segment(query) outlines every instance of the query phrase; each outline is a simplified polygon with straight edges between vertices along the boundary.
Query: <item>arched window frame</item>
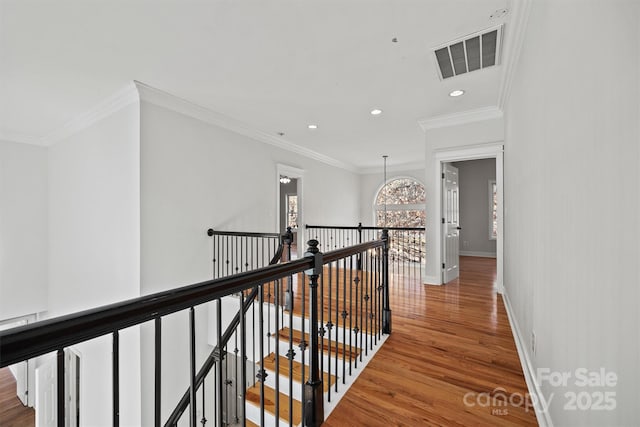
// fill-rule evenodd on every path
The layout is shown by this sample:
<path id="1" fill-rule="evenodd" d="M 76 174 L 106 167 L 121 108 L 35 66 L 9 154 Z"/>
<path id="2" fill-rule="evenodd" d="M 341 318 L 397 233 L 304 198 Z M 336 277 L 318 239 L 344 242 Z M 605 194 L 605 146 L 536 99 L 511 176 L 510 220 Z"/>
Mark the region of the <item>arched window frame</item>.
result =
<path id="1" fill-rule="evenodd" d="M 420 179 L 412 176 L 401 175 L 388 178 L 386 182 L 379 186 L 376 191 L 373 198 L 373 210 L 372 208 L 373 223 L 378 227 L 377 216 L 378 211 L 383 212 L 384 210 L 384 204 L 380 205 L 376 203 L 378 196 L 384 187 L 390 183 L 397 180 L 406 179 L 416 182 L 422 186 L 426 192 L 426 187 Z M 426 201 L 425 203 L 411 204 L 387 204 L 387 212 L 396 211 L 412 211 L 417 210 L 426 211 Z M 426 224 L 426 218 L 425 220 L 425 226 Z"/>

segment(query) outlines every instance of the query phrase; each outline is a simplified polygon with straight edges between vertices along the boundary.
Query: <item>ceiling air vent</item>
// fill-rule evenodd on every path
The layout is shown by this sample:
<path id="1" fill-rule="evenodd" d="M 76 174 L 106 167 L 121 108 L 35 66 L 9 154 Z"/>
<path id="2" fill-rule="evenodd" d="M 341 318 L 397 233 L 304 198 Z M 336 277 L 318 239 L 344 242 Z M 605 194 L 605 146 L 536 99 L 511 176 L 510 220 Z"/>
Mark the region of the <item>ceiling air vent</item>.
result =
<path id="1" fill-rule="evenodd" d="M 434 50 L 435 58 L 438 65 L 439 75 L 441 79 L 445 79 L 466 73 L 493 66 L 499 64 L 502 39 L 502 35 L 503 25 L 469 35 L 437 47 Z"/>

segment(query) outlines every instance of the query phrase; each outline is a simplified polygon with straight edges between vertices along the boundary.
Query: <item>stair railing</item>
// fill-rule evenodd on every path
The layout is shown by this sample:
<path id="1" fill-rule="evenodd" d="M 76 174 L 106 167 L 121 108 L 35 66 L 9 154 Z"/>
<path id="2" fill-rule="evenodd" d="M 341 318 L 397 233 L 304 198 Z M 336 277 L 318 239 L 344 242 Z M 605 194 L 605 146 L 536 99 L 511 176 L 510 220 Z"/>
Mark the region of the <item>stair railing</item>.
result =
<path id="1" fill-rule="evenodd" d="M 214 425 L 222 427 L 233 423 L 223 418 L 227 396 L 222 389 L 229 376 L 223 375 L 222 365 L 231 355 L 224 346 L 235 334 L 240 346 L 240 379 L 242 386 L 238 390 L 242 403 L 238 424 L 246 426 L 249 391 L 258 396 L 259 406 L 254 421 L 266 426 L 265 406 L 274 406 L 275 424 L 318 426 L 324 421 L 323 402 L 331 400 L 331 389 L 338 391 L 339 383 L 345 384 L 346 377 L 362 358 L 384 334 L 391 333 L 391 313 L 389 305 L 388 256 L 389 241 L 387 232 L 383 232 L 381 239 L 323 253 L 319 251 L 319 242 L 311 239 L 305 257 L 236 274 L 43 321 L 0 332 L 0 368 L 51 352 L 57 352 L 57 425 L 64 426 L 65 400 L 64 348 L 105 335 L 112 335 L 112 365 L 113 379 L 112 396 L 113 426 L 119 426 L 119 331 L 152 320 L 155 328 L 154 360 L 156 373 L 155 384 L 155 426 L 161 426 L 160 377 L 162 362 L 160 345 L 162 317 L 185 310 L 190 312 L 188 329 L 190 356 L 188 407 L 189 425 L 195 427 L 199 404 L 196 400 L 196 390 L 204 383 L 206 366 L 196 372 L 195 359 L 196 338 L 194 308 L 199 305 L 237 294 L 241 295 L 240 308 L 232 321 L 237 326 L 222 333 L 219 326 L 217 332 L 219 350 L 208 357 L 205 364 L 216 366 L 214 409 Z M 292 310 L 288 311 L 288 331 L 278 329 L 281 316 L 273 315 L 277 334 L 265 333 L 264 298 L 269 286 L 291 277 L 300 297 Z M 258 305 L 258 355 L 255 342 L 248 348 L 250 342 L 246 316 L 250 305 Z M 274 401 L 265 400 L 267 369 L 275 371 L 271 381 L 275 387 Z M 267 367 L 264 343 L 274 341 L 276 354 L 271 368 Z M 293 373 L 301 370 L 301 403 L 294 400 Z M 259 366 L 256 384 L 247 389 L 255 379 L 249 379 L 247 363 Z M 294 334 L 294 310 L 300 319 L 301 332 Z M 280 307 L 280 286 L 273 286 L 276 307 Z M 279 350 L 286 349 L 286 361 L 281 361 Z M 281 386 L 288 389 L 289 397 L 280 394 Z M 296 358 L 293 342 L 300 351 Z M 177 425 L 171 418 L 165 425 Z M 310 361 L 309 368 L 304 364 L 307 357 Z M 254 355 L 252 361 L 247 358 L 249 353 Z M 184 408 L 184 396 L 179 406 Z M 281 382 L 281 374 L 288 379 Z M 363 264 L 357 268 L 357 259 Z M 218 326 L 221 319 L 218 309 Z M 259 304 L 251 304 L 257 298 Z"/>
<path id="2" fill-rule="evenodd" d="M 348 246 L 362 242 L 381 238 L 383 229 L 389 230 L 390 243 L 389 252 L 389 266 L 391 276 L 404 279 L 409 281 L 422 279 L 422 271 L 426 261 L 425 253 L 426 237 L 424 227 L 387 227 L 365 226 L 360 223 L 356 226 L 305 225 L 306 235 L 307 240 L 312 239 L 318 240 L 323 243 L 321 249 L 327 251 Z"/>

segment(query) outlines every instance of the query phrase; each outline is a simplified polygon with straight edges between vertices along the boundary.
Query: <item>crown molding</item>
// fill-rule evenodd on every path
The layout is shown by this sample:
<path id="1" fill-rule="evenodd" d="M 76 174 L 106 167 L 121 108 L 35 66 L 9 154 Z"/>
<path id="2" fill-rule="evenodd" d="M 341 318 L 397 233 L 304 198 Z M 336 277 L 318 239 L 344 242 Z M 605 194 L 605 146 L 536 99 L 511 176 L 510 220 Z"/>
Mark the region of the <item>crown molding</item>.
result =
<path id="1" fill-rule="evenodd" d="M 148 102 L 213 125 L 220 127 L 256 140 L 318 161 L 326 164 L 352 172 L 358 173 L 358 169 L 354 166 L 301 146 L 284 139 L 257 129 L 241 121 L 206 108 L 174 95 L 150 86 L 138 81 L 133 81 L 138 91 L 141 101 Z"/>
<path id="2" fill-rule="evenodd" d="M 60 128 L 44 136 L 41 140 L 41 145 L 46 146 L 50 146 L 85 129 L 125 107 L 140 100 L 134 83 L 130 83 L 114 94 L 110 96 L 86 112 L 81 114 L 68 122 Z"/>
<path id="3" fill-rule="evenodd" d="M 0 140 L 10 142 L 41 146 L 43 146 L 41 138 L 37 136 L 25 134 L 14 132 L 8 130 L 0 129 Z"/>
<path id="4" fill-rule="evenodd" d="M 390 165 L 387 166 L 387 172 L 402 172 L 418 170 L 425 170 L 425 162 L 412 162 L 409 163 Z M 372 167 L 360 168 L 359 171 L 360 174 L 378 174 L 382 172 L 382 167 L 378 166 L 376 167 Z"/>
<path id="5" fill-rule="evenodd" d="M 434 116 L 420 120 L 417 122 L 424 131 L 437 128 L 453 126 L 468 123 L 500 118 L 504 117 L 501 109 L 495 106 L 489 106 L 471 110 L 464 111 L 445 115 Z"/>
<path id="6" fill-rule="evenodd" d="M 512 83 L 524 40 L 528 22 L 532 0 L 520 0 L 512 2 L 511 18 L 507 27 L 505 26 L 507 32 L 504 39 L 506 41 L 503 52 L 503 68 L 498 95 L 497 106 L 503 111 L 509 97 Z"/>

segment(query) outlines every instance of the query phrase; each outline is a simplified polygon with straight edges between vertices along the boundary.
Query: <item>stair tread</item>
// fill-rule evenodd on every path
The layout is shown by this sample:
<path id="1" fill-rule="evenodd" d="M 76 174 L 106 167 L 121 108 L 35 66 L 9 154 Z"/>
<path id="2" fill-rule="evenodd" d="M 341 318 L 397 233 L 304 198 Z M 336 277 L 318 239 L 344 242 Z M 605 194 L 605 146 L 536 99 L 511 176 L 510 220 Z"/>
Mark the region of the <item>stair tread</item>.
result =
<path id="1" fill-rule="evenodd" d="M 339 358 L 345 358 L 349 359 L 349 354 L 351 354 L 351 358 L 356 358 L 359 354 L 359 348 L 352 346 L 351 349 L 351 353 L 349 353 L 349 347 L 344 345 L 341 343 L 333 341 L 330 342 L 325 338 L 321 344 L 320 344 L 323 349 L 324 353 L 331 353 L 332 357 L 337 353 Z M 299 344 L 302 340 L 302 332 L 293 328 L 292 333 L 292 340 L 295 345 Z M 287 327 L 281 329 L 278 333 L 280 340 L 283 341 L 288 342 L 290 329 Z M 308 346 L 310 342 L 310 335 L 305 332 L 305 340 Z"/>
<path id="2" fill-rule="evenodd" d="M 303 384 L 302 375 L 302 365 L 300 362 L 293 360 L 293 380 L 299 384 Z M 279 358 L 280 363 L 279 372 L 280 375 L 287 377 L 289 376 L 289 359 L 280 355 Z M 274 372 L 276 367 L 276 357 L 274 352 L 264 358 L 264 368 Z M 328 391 L 329 387 L 335 383 L 336 377 L 325 372 L 323 372 L 323 388 L 325 392 Z M 304 373 L 308 375 L 308 367 Z"/>
<path id="3" fill-rule="evenodd" d="M 258 427 L 258 425 L 247 419 L 246 422 L 246 426 L 249 427 Z"/>
<path id="4" fill-rule="evenodd" d="M 264 387 L 264 405 L 265 411 L 275 415 L 275 406 L 276 394 L 274 389 L 266 385 Z M 260 398 L 261 388 L 259 382 L 246 390 L 246 400 L 256 406 L 260 407 Z M 281 392 L 279 394 L 279 415 L 280 419 L 287 421 L 289 420 L 289 396 Z M 299 425 L 302 420 L 302 413 L 301 402 L 293 398 L 293 410 L 292 419 L 293 425 Z"/>

